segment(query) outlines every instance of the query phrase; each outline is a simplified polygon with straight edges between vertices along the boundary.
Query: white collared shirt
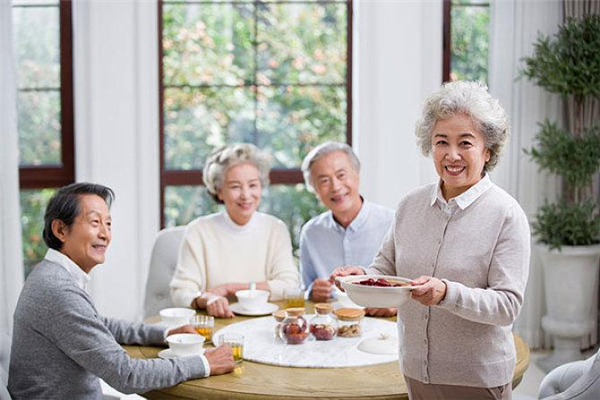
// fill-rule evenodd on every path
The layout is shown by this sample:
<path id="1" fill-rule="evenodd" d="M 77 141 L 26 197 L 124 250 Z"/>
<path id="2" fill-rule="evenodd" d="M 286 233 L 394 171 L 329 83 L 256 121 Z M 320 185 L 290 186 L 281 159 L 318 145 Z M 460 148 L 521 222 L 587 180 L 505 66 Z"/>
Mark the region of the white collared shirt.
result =
<path id="1" fill-rule="evenodd" d="M 447 201 L 444 199 L 441 188 L 442 180 L 439 181 L 438 185 L 434 186 L 432 191 L 430 205 L 431 206 L 437 203 L 442 211 L 449 215 L 453 215 L 456 211 L 458 206 L 461 210 L 465 209 L 478 199 L 484 192 L 492 186 L 492 183 L 487 173 L 481 180 L 460 195 Z"/>
<path id="2" fill-rule="evenodd" d="M 73 261 L 69 257 L 62 253 L 56 250 L 49 248 L 44 258 L 49 261 L 57 264 L 64 268 L 73 278 L 79 288 L 86 291 L 86 287 L 91 278 L 90 278 L 89 274 L 84 271 Z"/>

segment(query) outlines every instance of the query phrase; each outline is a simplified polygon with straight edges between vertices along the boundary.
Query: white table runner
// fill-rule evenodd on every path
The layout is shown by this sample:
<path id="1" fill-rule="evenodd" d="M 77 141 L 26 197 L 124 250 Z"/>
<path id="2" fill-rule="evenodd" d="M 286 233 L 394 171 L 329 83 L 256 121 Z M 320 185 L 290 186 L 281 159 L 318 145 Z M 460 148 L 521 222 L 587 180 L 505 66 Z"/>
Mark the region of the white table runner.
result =
<path id="1" fill-rule="evenodd" d="M 322 368 L 357 367 L 392 362 L 398 360 L 398 352 L 394 355 L 383 355 L 371 354 L 358 350 L 357 346 L 362 340 L 370 338 L 378 338 L 382 333 L 391 338 L 398 338 L 397 327 L 396 323 L 375 318 L 365 317 L 363 321 L 363 336 L 354 338 L 336 337 L 330 341 L 316 341 L 312 336 L 302 345 L 288 345 L 274 340 L 275 319 L 271 316 L 267 316 L 232 324 L 217 331 L 215 337 L 226 332 L 243 334 L 245 338 L 244 343 L 244 359 L 255 362 L 287 367 Z M 308 322 L 315 315 L 305 315 Z"/>

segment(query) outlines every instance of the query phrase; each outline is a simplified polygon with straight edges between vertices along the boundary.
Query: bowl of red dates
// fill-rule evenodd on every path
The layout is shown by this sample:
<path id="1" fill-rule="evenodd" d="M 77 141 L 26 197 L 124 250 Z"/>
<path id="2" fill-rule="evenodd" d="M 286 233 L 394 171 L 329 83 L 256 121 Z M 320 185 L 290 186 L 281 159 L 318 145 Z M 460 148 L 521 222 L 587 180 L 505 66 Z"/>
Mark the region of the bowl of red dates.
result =
<path id="1" fill-rule="evenodd" d="M 410 279 L 395 276 L 375 275 L 352 275 L 349 276 L 335 278 L 341 283 L 342 288 L 353 302 L 363 307 L 386 308 L 395 308 L 404 304 L 411 296 L 412 287 Z"/>

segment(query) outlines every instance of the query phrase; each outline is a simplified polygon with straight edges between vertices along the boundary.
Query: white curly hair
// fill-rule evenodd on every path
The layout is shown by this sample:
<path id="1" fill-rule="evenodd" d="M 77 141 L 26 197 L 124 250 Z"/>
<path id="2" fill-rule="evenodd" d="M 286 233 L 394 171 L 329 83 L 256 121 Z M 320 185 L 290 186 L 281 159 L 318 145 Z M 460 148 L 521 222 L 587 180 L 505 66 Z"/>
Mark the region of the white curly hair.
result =
<path id="1" fill-rule="evenodd" d="M 444 84 L 441 88 L 432 93 L 425 101 L 421 117 L 416 123 L 415 132 L 417 143 L 423 155 L 427 156 L 431 153 L 432 147 L 431 133 L 438 120 L 445 119 L 457 114 L 465 114 L 471 117 L 473 123 L 483 136 L 485 140 L 486 146 L 490 153 L 490 158 L 484 167 L 484 171 L 490 171 L 494 168 L 510 134 L 508 116 L 498 100 L 491 96 L 486 85 L 479 82 L 458 81 Z"/>

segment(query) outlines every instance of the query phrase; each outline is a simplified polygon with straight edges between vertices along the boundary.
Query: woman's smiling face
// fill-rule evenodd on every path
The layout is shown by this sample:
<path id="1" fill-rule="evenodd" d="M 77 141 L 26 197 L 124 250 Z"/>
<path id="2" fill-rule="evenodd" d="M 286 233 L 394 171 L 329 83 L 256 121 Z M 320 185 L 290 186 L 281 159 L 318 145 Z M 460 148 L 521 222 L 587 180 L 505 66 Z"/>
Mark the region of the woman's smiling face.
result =
<path id="1" fill-rule="evenodd" d="M 442 192 L 446 200 L 457 197 L 481 180 L 485 164 L 490 158 L 490 151 L 486 148 L 485 138 L 473 123 L 472 118 L 464 114 L 457 114 L 444 119 L 438 120 L 432 131 L 432 148 L 433 158 L 436 170 L 442 181 Z"/>
<path id="2" fill-rule="evenodd" d="M 223 187 L 218 190 L 219 199 L 224 202 L 227 212 L 232 220 L 239 225 L 244 225 L 248 223 L 254 213 L 257 209 L 260 203 L 262 191 L 262 187 L 258 169 L 253 164 L 247 163 L 242 163 L 229 168 L 226 172 Z"/>

